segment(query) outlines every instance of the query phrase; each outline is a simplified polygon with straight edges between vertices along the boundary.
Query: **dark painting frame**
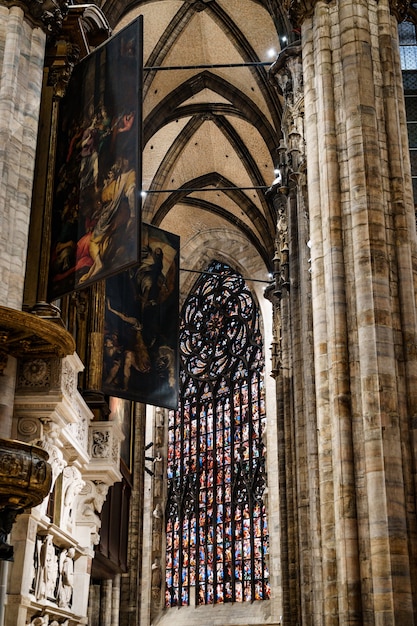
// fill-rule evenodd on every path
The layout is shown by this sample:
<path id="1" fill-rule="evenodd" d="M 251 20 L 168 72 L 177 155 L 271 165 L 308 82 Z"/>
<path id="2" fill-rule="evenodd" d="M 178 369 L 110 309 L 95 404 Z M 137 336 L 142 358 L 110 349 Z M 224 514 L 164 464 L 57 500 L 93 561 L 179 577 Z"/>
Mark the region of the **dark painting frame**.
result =
<path id="1" fill-rule="evenodd" d="M 109 420 L 116 422 L 119 426 L 124 437 L 120 445 L 120 460 L 128 471 L 128 472 L 132 472 L 133 464 L 133 451 L 134 429 L 134 404 L 129 400 L 113 396 L 109 398 L 109 403 L 110 413 Z"/>
<path id="2" fill-rule="evenodd" d="M 178 236 L 148 224 L 142 224 L 142 238 L 141 261 L 135 266 L 106 280 L 105 328 L 103 354 L 103 382 L 102 389 L 105 394 L 167 408 L 177 408 L 179 380 L 179 251 L 180 241 Z"/>
<path id="3" fill-rule="evenodd" d="M 52 301 L 66 294 L 94 283 L 139 261 L 140 226 L 141 154 L 143 25 L 140 17 L 75 66 L 61 105 L 58 124 L 55 184 L 52 208 L 50 261 L 49 266 L 48 300 Z"/>

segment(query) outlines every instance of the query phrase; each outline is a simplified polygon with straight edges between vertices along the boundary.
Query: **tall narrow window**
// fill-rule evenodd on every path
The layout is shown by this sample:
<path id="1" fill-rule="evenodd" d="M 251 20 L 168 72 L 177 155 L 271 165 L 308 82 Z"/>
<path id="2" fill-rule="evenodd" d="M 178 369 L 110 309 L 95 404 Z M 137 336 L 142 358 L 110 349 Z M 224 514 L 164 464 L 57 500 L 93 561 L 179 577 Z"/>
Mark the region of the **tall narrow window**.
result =
<path id="1" fill-rule="evenodd" d="M 269 576 L 267 564 L 268 546 L 268 530 L 263 495 L 266 481 L 264 449 L 262 437 L 265 426 L 265 410 L 263 377 L 264 361 L 258 309 L 244 279 L 225 264 L 213 262 L 197 283 L 184 305 L 180 333 L 181 373 L 180 405 L 178 411 L 170 411 L 168 455 L 168 497 L 166 513 L 166 606 L 200 605 L 227 602 L 240 602 L 266 599 L 270 596 Z"/>
<path id="2" fill-rule="evenodd" d="M 404 88 L 408 135 L 410 155 L 414 202 L 417 206 L 417 36 L 415 20 L 417 7 L 417 3 L 413 2 L 410 7 L 409 21 L 401 22 L 398 27 L 400 48 L 400 55 Z"/>

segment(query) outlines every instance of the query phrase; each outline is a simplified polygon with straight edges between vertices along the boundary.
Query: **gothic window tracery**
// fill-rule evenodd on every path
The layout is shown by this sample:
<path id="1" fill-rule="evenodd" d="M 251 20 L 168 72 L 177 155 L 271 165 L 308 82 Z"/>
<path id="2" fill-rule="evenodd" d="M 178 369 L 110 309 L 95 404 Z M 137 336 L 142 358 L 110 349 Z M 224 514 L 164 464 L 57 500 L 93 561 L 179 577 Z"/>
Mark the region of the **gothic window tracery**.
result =
<path id="1" fill-rule="evenodd" d="M 417 3 L 412 2 L 410 6 L 409 13 L 406 21 L 400 23 L 398 27 L 400 48 L 400 55 L 404 89 L 407 123 L 407 130 L 408 134 L 414 201 L 415 206 L 417 206 L 417 33 L 416 29 L 417 17 Z"/>
<path id="2" fill-rule="evenodd" d="M 265 424 L 265 409 L 263 371 L 263 347 L 259 315 L 255 302 L 243 278 L 224 263 L 213 262 L 205 275 L 201 277 L 184 305 L 180 333 L 181 375 L 180 408 L 169 413 L 168 440 L 168 493 L 166 513 L 166 606 L 202 605 L 226 602 L 240 602 L 267 599 L 270 594 L 268 566 L 268 529 L 264 497 L 266 483 L 264 446 L 262 440 Z"/>

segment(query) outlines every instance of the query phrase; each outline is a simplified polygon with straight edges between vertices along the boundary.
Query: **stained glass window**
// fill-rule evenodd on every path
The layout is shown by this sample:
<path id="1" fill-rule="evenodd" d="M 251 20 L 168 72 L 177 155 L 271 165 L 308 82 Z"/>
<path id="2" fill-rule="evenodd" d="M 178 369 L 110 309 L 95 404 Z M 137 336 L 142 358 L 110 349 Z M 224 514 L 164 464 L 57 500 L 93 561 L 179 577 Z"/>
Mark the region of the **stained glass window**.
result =
<path id="1" fill-rule="evenodd" d="M 228 602 L 240 602 L 267 599 L 270 594 L 268 566 L 268 530 L 265 506 L 263 498 L 266 480 L 264 448 L 262 438 L 265 426 L 264 375 L 263 345 L 258 310 L 250 291 L 242 277 L 225 264 L 213 262 L 206 273 L 199 279 L 184 305 L 180 333 L 181 372 L 180 377 L 180 407 L 169 414 L 168 473 L 168 494 L 166 514 L 166 606 L 201 605 Z"/>
<path id="2" fill-rule="evenodd" d="M 409 145 L 411 165 L 411 171 L 413 188 L 414 204 L 417 205 L 417 97 L 417 42 L 416 25 L 413 20 L 401 22 L 398 26 L 400 49 L 400 57 L 402 70 L 405 99 Z M 411 3 L 412 14 L 410 13 L 409 18 L 416 15 L 417 3 Z"/>

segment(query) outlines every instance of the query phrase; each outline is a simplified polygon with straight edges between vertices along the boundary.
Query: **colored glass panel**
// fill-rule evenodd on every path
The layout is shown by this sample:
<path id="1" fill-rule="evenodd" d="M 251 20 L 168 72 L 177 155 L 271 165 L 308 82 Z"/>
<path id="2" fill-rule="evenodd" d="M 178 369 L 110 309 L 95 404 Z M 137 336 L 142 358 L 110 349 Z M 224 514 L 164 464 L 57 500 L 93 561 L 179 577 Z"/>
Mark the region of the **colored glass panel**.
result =
<path id="1" fill-rule="evenodd" d="M 263 343 L 256 304 L 243 278 L 226 265 L 215 261 L 200 279 L 184 305 L 180 333 L 181 372 L 180 407 L 169 413 L 167 532 L 166 563 L 166 606 L 200 605 L 227 602 L 240 602 L 267 599 L 270 594 L 268 566 L 268 529 L 263 495 L 266 483 L 264 447 L 262 441 L 265 419 Z"/>

